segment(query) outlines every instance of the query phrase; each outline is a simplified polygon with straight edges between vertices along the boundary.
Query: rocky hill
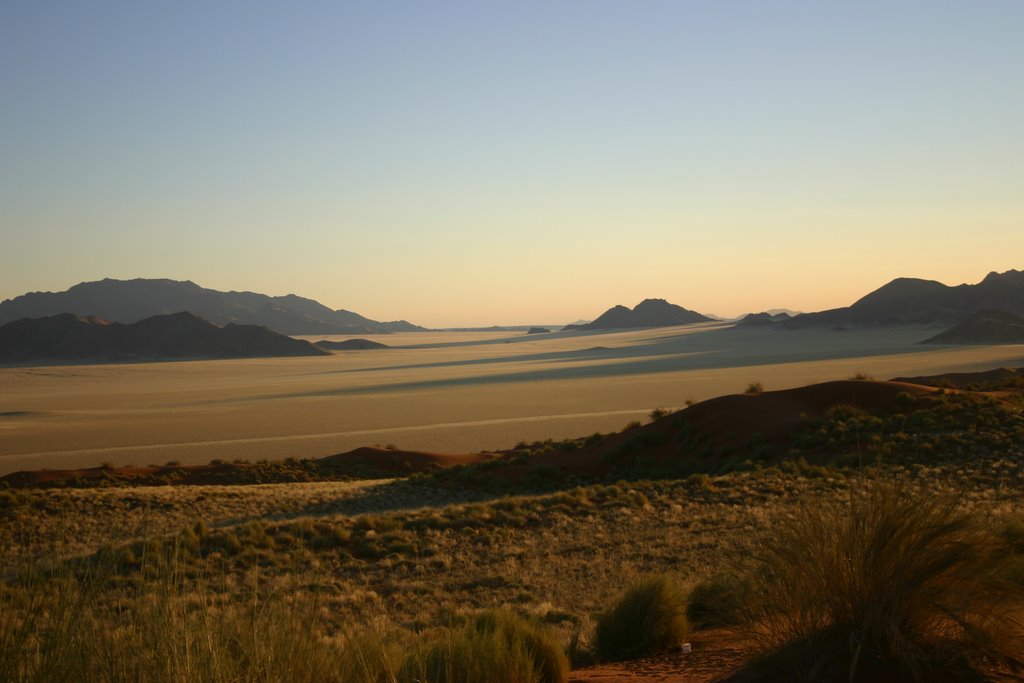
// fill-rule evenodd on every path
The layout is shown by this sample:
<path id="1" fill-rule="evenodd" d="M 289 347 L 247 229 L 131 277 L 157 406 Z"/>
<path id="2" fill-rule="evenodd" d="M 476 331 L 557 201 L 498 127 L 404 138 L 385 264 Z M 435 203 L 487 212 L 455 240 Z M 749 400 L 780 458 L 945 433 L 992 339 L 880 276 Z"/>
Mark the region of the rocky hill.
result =
<path id="1" fill-rule="evenodd" d="M 95 317 L 85 317 L 67 313 L 49 317 L 14 321 L 0 327 L 0 363 L 97 362 L 174 359 L 230 358 L 325 355 L 329 353 L 308 342 L 290 338 L 260 326 L 229 324 L 221 328 L 187 311 L 147 318 L 131 324 L 115 323 Z"/>
<path id="2" fill-rule="evenodd" d="M 315 342 L 315 346 L 329 350 L 363 350 L 386 349 L 391 347 L 382 343 L 364 339 L 357 338 L 340 341 L 323 340 Z"/>
<path id="3" fill-rule="evenodd" d="M 736 323 L 738 327 L 761 327 L 770 326 L 790 320 L 791 316 L 787 313 L 783 312 L 773 314 L 769 312 L 761 312 L 759 313 L 751 313 L 744 316 Z"/>
<path id="4" fill-rule="evenodd" d="M 657 327 L 664 327 L 711 321 L 708 317 L 696 312 L 668 302 L 663 299 L 646 299 L 632 309 L 621 305 L 617 305 L 609 309 L 591 323 L 579 325 L 567 325 L 564 329 L 594 330 Z"/>
<path id="5" fill-rule="evenodd" d="M 1015 344 L 1024 344 L 1024 318 L 1015 314 L 994 310 L 983 310 L 972 315 L 962 322 L 949 329 L 922 342 L 926 344 L 980 345 Z"/>

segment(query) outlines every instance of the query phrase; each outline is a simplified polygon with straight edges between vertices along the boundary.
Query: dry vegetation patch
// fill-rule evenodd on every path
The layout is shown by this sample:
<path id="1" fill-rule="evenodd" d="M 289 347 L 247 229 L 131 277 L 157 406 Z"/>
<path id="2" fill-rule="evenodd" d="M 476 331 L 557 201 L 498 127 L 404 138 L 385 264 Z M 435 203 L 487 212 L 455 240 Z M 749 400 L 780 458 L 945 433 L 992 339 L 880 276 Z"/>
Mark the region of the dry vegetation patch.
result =
<path id="1" fill-rule="evenodd" d="M 515 671 L 539 671 L 534 653 L 542 647 L 519 632 L 544 633 L 577 665 L 593 660 L 601 639 L 598 624 L 627 586 L 648 575 L 667 575 L 651 605 L 671 605 L 698 629 L 746 623 L 748 632 L 769 627 L 761 642 L 785 650 L 840 632 L 846 669 L 869 671 L 871 662 L 897 660 L 908 671 L 927 671 L 934 651 L 929 632 L 969 653 L 956 661 L 979 671 L 1005 652 L 1005 646 L 979 648 L 973 634 L 993 634 L 986 610 L 994 600 L 928 610 L 935 591 L 894 621 L 914 625 L 909 640 L 863 624 L 886 621 L 868 607 L 885 604 L 887 586 L 911 587 L 922 576 L 930 586 L 990 596 L 968 581 L 990 576 L 1012 593 L 1024 575 L 1024 443 L 1021 401 L 938 390 L 904 399 L 889 386 L 884 395 L 906 404 L 888 412 L 841 402 L 800 418 L 785 448 L 767 438 L 726 453 L 676 412 L 612 436 L 521 445 L 505 459 L 397 480 L 234 486 L 21 490 L 0 491 L 0 533 L 4 578 L 0 591 L 0 654 L 9 680 L 58 680 L 86 661 L 103 669 L 93 680 L 139 680 L 145 672 L 112 662 L 132 648 L 154 648 L 149 671 L 166 666 L 164 658 L 185 658 L 161 680 L 289 679 L 267 661 L 279 647 L 301 653 L 323 680 L 396 680 L 433 662 L 455 673 L 455 652 L 485 649 Z M 908 490 L 926 490 L 932 501 L 956 500 L 954 508 L 891 502 L 888 521 L 850 506 L 869 491 L 894 482 Z M 595 457 L 622 480 L 551 473 L 539 463 Z M 885 565 L 935 541 L 940 544 L 901 585 Z M 903 526 L 930 510 L 904 542 L 857 556 L 855 542 L 898 538 Z M 178 639 L 185 652 L 155 642 L 187 629 L 203 642 Z M 235 624 L 251 623 L 265 646 L 232 631 Z M 495 609 L 518 626 L 491 626 Z M 532 473 L 518 478 L 500 477 L 509 465 Z M 761 557 L 756 569 L 737 565 L 736 557 Z M 974 522 L 961 526 L 961 514 L 1001 533 L 982 533 Z M 296 630 L 307 636 L 306 650 L 288 640 Z M 625 613 L 605 618 L 613 627 L 628 623 Z M 736 398 L 747 403 L 772 397 L 766 393 Z M 675 591 L 691 590 L 683 611 Z M 850 569 L 853 556 L 864 570 L 860 579 Z M 672 643 L 686 631 L 668 627 Z"/>
<path id="2" fill-rule="evenodd" d="M 898 484 L 877 483 L 852 489 L 848 498 L 797 505 L 792 514 L 763 538 L 750 561 L 743 564 L 732 587 L 743 599 L 727 604 L 736 609 L 744 631 L 758 635 L 764 655 L 737 678 L 806 681 L 947 680 L 983 680 L 985 670 L 993 664 L 1020 665 L 1024 634 L 1024 587 L 1010 576 L 1020 559 L 986 514 L 963 507 L 953 496 Z"/>

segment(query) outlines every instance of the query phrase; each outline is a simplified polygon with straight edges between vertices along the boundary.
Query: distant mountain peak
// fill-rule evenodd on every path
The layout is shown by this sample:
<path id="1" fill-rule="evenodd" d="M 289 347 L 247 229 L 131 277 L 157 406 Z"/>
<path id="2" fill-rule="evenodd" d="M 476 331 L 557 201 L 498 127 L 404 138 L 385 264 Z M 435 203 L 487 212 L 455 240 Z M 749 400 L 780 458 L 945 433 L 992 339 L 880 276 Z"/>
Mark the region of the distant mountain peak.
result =
<path id="1" fill-rule="evenodd" d="M 773 313 L 766 311 L 764 312 L 750 313 L 743 316 L 736 322 L 737 326 L 748 327 L 766 327 L 787 321 L 792 318 L 788 313 L 784 312 Z"/>
<path id="2" fill-rule="evenodd" d="M 663 327 L 711 321 L 711 319 L 701 314 L 671 303 L 664 299 L 650 298 L 642 301 L 632 309 L 622 305 L 615 305 L 589 324 L 567 326 L 568 328 L 589 330 Z"/>

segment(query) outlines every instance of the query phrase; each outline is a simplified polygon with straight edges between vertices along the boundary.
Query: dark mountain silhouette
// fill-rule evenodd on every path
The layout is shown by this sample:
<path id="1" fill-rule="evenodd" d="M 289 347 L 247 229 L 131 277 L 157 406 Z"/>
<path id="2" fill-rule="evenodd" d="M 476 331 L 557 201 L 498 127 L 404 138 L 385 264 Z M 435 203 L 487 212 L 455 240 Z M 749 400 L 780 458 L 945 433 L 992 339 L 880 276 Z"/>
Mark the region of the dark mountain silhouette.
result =
<path id="1" fill-rule="evenodd" d="M 95 317 L 85 317 L 67 313 L 49 317 L 14 321 L 0 327 L 0 362 L 9 363 L 89 361 L 110 361 L 324 355 L 329 353 L 305 341 L 293 339 L 260 326 L 231 324 L 221 327 L 188 312 L 179 313 L 150 317 L 131 324 L 114 323 Z"/>
<path id="2" fill-rule="evenodd" d="M 674 326 L 679 325 L 710 321 L 711 319 L 701 314 L 670 303 L 663 299 L 646 299 L 632 309 L 621 305 L 617 305 L 609 309 L 591 323 L 579 325 L 567 325 L 563 329 L 593 330 Z"/>
<path id="3" fill-rule="evenodd" d="M 972 285 L 948 286 L 935 281 L 910 278 L 898 278 L 860 299 L 849 307 L 799 315 L 786 323 L 786 327 L 855 325 L 936 324 L 956 324 L 967 316 L 980 310 L 993 309 L 1024 316 L 1024 271 L 1011 270 L 1004 273 L 990 273 L 982 282 Z"/>
<path id="4" fill-rule="evenodd" d="M 950 329 L 921 342 L 925 344 L 986 345 L 1009 344 L 1024 344 L 1024 317 L 1002 311 L 992 310 L 984 310 L 976 313 Z"/>
<path id="5" fill-rule="evenodd" d="M 337 341 L 323 340 L 315 342 L 315 346 L 325 349 L 332 350 L 363 350 L 382 349 L 393 348 L 384 344 L 365 339 L 350 339 L 342 341 Z"/>
<path id="6" fill-rule="evenodd" d="M 549 328 L 537 326 L 534 326 L 527 330 L 527 334 L 541 334 L 550 333 L 551 331 Z"/>
<path id="7" fill-rule="evenodd" d="M 531 329 L 536 328 L 541 328 L 562 327 L 558 325 L 548 325 L 496 325 L 476 327 L 465 327 L 443 328 L 437 331 L 454 332 L 527 332 Z"/>
<path id="8" fill-rule="evenodd" d="M 293 295 L 274 297 L 252 292 L 224 292 L 203 288 L 190 281 L 184 282 L 166 279 L 146 279 L 124 280 L 105 279 L 101 281 L 81 283 L 63 292 L 38 292 L 26 294 L 0 303 L 0 324 L 24 318 L 38 318 L 67 313 L 125 323 L 132 323 L 152 316 L 185 311 L 190 311 L 217 325 L 232 323 L 262 325 L 282 334 L 362 334 L 416 331 L 424 329 L 404 321 L 378 322 L 346 310 L 333 310 L 313 300 Z"/>
<path id="9" fill-rule="evenodd" d="M 761 312 L 759 313 L 751 313 L 744 316 L 736 323 L 737 327 L 764 327 L 773 325 L 790 320 L 791 316 L 787 313 L 783 312 L 773 314 L 769 312 Z"/>

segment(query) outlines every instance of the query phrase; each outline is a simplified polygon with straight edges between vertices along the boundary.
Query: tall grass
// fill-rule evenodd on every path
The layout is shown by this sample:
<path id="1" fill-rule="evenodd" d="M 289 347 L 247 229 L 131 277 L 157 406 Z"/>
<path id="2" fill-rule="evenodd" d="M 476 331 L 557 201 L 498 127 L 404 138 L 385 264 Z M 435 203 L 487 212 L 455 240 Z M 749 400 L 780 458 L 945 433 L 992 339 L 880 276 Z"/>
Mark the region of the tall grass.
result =
<path id="1" fill-rule="evenodd" d="M 399 675 L 401 683 L 427 682 L 432 683 L 565 683 L 568 678 L 569 664 L 563 649 L 548 629 L 542 624 L 522 620 L 506 610 L 495 610 L 481 615 L 464 626 L 447 630 L 431 644 L 423 648 L 408 659 Z"/>
<path id="2" fill-rule="evenodd" d="M 749 671 L 755 679 L 825 681 L 934 680 L 941 675 L 967 680 L 989 662 L 1019 657 L 1024 643 L 1021 617 L 1024 613 L 1024 598 L 1019 587 L 1005 580 L 1006 544 L 976 515 L 963 510 L 955 499 L 888 485 L 875 485 L 845 502 L 807 503 L 768 536 L 758 556 L 745 572 L 749 592 L 744 614 L 745 630 L 758 636 L 767 655 Z"/>
<path id="3" fill-rule="evenodd" d="M 71 572 L 54 577 L 37 573 L 25 574 L 3 587 L 0 597 L 0 681 L 21 682 L 93 681 L 100 683 L 130 681 L 178 682 L 279 681 L 360 681 L 342 676 L 349 653 L 344 644 L 328 641 L 318 632 L 316 599 L 288 601 L 282 596 L 261 596 L 255 593 L 246 604 L 221 605 L 215 592 L 196 585 L 187 587 L 173 562 L 162 569 L 149 565 L 149 577 L 118 596 L 109 593 L 119 578 L 105 567 Z"/>
<path id="4" fill-rule="evenodd" d="M 689 630 L 686 614 L 686 597 L 677 584 L 668 576 L 660 575 L 640 582 L 628 589 L 618 601 L 598 617 L 595 638 L 595 648 L 600 659 L 607 661 L 618 661 L 634 659 L 658 653 L 681 645 Z"/>
<path id="5" fill-rule="evenodd" d="M 68 682 L 123 683 L 142 681 L 157 683 L 280 683 L 566 683 L 569 661 L 556 637 L 543 624 L 525 621 L 506 611 L 488 612 L 459 627 L 421 636 L 388 627 L 357 627 L 327 634 L 318 597 L 300 589 L 263 595 L 254 588 L 246 599 L 228 604 L 214 577 L 194 576 L 177 548 L 143 554 L 139 568 L 130 577 L 119 573 L 115 555 L 100 553 L 94 561 L 57 564 L 58 570 L 42 571 L 28 568 L 0 584 L 0 681 L 7 683 L 57 683 Z"/>

